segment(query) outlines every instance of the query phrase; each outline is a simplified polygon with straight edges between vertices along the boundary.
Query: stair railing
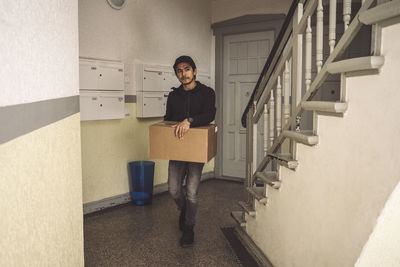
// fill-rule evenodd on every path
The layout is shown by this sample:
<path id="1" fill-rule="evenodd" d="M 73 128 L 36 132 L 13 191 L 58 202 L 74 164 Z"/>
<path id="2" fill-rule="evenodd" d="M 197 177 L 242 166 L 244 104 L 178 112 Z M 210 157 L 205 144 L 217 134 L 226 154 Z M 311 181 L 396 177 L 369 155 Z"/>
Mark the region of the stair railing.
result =
<path id="1" fill-rule="evenodd" d="M 320 88 L 330 73 L 328 66 L 340 57 L 360 30 L 363 24 L 359 20 L 359 14 L 368 9 L 375 4 L 376 0 L 363 0 L 357 13 L 351 18 L 352 0 L 343 0 L 342 11 L 344 32 L 340 39 L 336 42 L 337 14 L 337 0 L 329 0 L 329 56 L 323 63 L 323 36 L 324 24 L 322 0 L 294 0 L 283 26 L 274 45 L 247 106 L 242 117 L 242 123 L 246 130 L 246 186 L 249 192 L 255 183 L 256 173 L 263 172 L 277 153 L 290 155 L 291 159 L 296 159 L 296 140 L 285 140 L 294 132 L 299 131 L 299 121 L 304 110 L 302 103 L 310 101 Z M 264 114 L 263 141 L 264 157 L 257 167 L 257 125 Z M 312 62 L 313 37 L 312 30 L 312 19 L 315 19 L 316 30 L 315 37 L 315 63 Z M 249 193 L 247 204 L 254 205 L 254 194 Z M 317 73 L 313 80 L 311 74 L 312 64 L 316 65 Z M 345 93 L 341 92 L 341 101 L 345 100 Z M 304 96 L 302 92 L 302 86 L 306 86 Z"/>

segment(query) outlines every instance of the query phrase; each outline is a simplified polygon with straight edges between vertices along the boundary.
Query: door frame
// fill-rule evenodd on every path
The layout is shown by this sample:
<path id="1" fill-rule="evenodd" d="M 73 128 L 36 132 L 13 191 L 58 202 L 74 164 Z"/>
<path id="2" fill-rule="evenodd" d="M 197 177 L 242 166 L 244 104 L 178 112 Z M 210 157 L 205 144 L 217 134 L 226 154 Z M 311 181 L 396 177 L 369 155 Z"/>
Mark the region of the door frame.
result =
<path id="1" fill-rule="evenodd" d="M 280 30 L 285 18 L 285 14 L 267 14 L 263 15 L 247 15 L 217 23 L 212 24 L 213 34 L 215 37 L 215 81 L 216 103 L 217 110 L 216 117 L 216 121 L 217 125 L 221 125 L 218 129 L 217 138 L 218 138 L 217 149 L 217 154 L 215 158 L 214 171 L 214 175 L 216 178 L 230 180 L 243 181 L 243 178 L 230 177 L 222 175 L 222 144 L 223 132 L 222 134 L 222 123 L 223 115 L 222 111 L 223 107 L 223 57 L 224 53 L 223 49 L 224 45 L 224 37 L 227 35 L 241 34 L 264 31 L 274 31 L 274 36 L 276 37 Z"/>

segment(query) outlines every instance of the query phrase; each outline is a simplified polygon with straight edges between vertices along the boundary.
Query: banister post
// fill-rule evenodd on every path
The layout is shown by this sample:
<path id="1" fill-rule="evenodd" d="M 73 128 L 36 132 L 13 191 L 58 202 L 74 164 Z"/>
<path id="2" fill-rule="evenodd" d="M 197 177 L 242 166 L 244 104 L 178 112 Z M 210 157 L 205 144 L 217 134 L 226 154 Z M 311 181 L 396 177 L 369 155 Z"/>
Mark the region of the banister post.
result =
<path id="1" fill-rule="evenodd" d="M 256 170 L 257 168 L 257 141 L 258 127 L 257 121 L 253 121 L 252 126 L 253 124 L 253 166 L 252 170 Z M 255 100 L 253 103 L 253 111 L 252 118 L 254 118 L 254 114 L 256 113 L 257 109 L 257 103 Z M 253 173 L 252 174 L 253 176 Z"/>
<path id="2" fill-rule="evenodd" d="M 323 63 L 322 64 L 323 58 L 323 9 L 322 0 L 318 0 L 317 15 L 316 35 L 316 60 L 317 72 L 319 73 L 322 67 Z"/>
<path id="3" fill-rule="evenodd" d="M 292 116 L 295 116 L 296 107 L 300 104 L 301 99 L 302 85 L 302 63 L 303 41 L 303 34 L 299 29 L 298 25 L 303 15 L 303 4 L 299 3 L 293 19 L 293 40 L 292 73 L 293 77 L 292 82 L 292 107 L 291 105 L 292 112 Z M 295 159 L 295 143 L 293 140 L 292 145 L 292 154 Z M 291 125 L 291 129 L 293 130 L 297 127 L 295 122 Z"/>
<path id="4" fill-rule="evenodd" d="M 349 25 L 351 18 L 351 0 L 343 0 L 343 14 L 344 30 L 346 31 Z"/>
<path id="5" fill-rule="evenodd" d="M 255 106 L 251 105 L 247 114 L 246 123 L 246 175 L 245 190 L 247 193 L 247 188 L 252 186 L 253 180 L 252 182 L 253 170 L 253 121 L 254 107 Z M 248 192 L 247 195 L 248 196 L 247 201 L 248 203 L 252 203 L 253 199 L 251 195 Z"/>
<path id="6" fill-rule="evenodd" d="M 276 87 L 276 129 L 276 133 L 277 137 L 281 134 L 282 128 L 282 91 L 281 80 L 281 76 L 278 76 L 278 79 Z"/>
<path id="7" fill-rule="evenodd" d="M 312 34 L 311 21 L 311 17 L 310 15 L 307 19 L 306 35 L 306 39 L 305 62 L 305 79 L 306 91 L 310 88 L 311 82 L 312 60 Z"/>
<path id="8" fill-rule="evenodd" d="M 330 0 L 329 13 L 329 42 L 330 52 L 331 54 L 334 49 L 336 41 L 336 15 L 337 17 L 336 11 L 337 1 L 335 0 Z"/>
<path id="9" fill-rule="evenodd" d="M 267 104 L 264 104 L 264 108 L 263 112 L 264 114 L 263 119 L 263 152 L 264 158 L 267 154 L 268 146 L 268 133 L 267 131 L 268 127 L 267 122 L 268 124 L 268 111 Z"/>
<path id="10" fill-rule="evenodd" d="M 273 90 L 271 90 L 271 96 L 269 102 L 269 146 L 271 147 L 273 146 L 275 135 L 274 137 L 275 129 L 275 125 L 274 120 L 275 114 L 274 110 L 275 106 L 275 102 L 274 97 Z"/>
<path id="11" fill-rule="evenodd" d="M 291 92 L 291 82 L 290 76 L 291 78 L 291 72 L 289 63 L 292 61 L 290 59 L 285 61 L 285 67 L 283 77 L 283 92 L 284 96 L 283 113 L 284 120 L 283 125 L 283 127 L 286 127 L 286 125 L 289 121 L 291 108 L 289 100 L 289 96 Z M 281 148 L 281 153 L 285 153 L 286 154 L 290 153 L 290 141 L 291 140 L 287 139 L 282 143 Z"/>

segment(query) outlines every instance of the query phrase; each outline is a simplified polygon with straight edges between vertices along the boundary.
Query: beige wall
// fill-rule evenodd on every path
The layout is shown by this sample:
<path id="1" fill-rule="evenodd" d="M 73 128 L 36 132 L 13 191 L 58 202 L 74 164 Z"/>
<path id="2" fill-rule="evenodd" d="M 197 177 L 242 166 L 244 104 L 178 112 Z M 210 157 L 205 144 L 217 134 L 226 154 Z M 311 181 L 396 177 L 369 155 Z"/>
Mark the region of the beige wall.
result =
<path id="1" fill-rule="evenodd" d="M 291 0 L 282 0 L 278 1 L 274 0 L 245 0 L 247 1 L 239 0 L 212 0 L 212 23 L 214 23 L 235 18 L 246 15 L 263 14 L 286 14 L 288 11 L 292 2 Z"/>
<path id="2" fill-rule="evenodd" d="M 83 229 L 81 163 L 80 138 L 80 116 L 77 114 L 0 145 L 0 190 L 1 194 L 0 209 L 2 216 L 0 223 L 0 266 L 83 266 Z"/>
<path id="3" fill-rule="evenodd" d="M 294 171 L 283 168 L 281 172 L 282 185 L 279 190 L 268 190 L 269 203 L 266 207 L 257 205 L 257 215 L 255 220 L 248 217 L 247 231 L 257 244 L 269 258 L 275 266 L 354 266 L 376 223 L 377 219 L 389 196 L 399 181 L 400 165 L 395 163 L 400 161 L 399 150 L 400 123 L 398 116 L 400 109 L 398 102 L 400 96 L 398 71 L 400 50 L 398 45 L 400 29 L 399 24 L 383 29 L 383 52 L 385 63 L 379 75 L 352 77 L 347 78 L 348 98 L 349 107 L 343 118 L 323 116 L 318 116 L 318 126 L 319 144 L 313 147 L 298 144 L 297 151 L 300 166 Z"/>
<path id="4" fill-rule="evenodd" d="M 140 62 L 167 65 L 171 66 L 176 57 L 182 54 L 192 55 L 200 72 L 213 73 L 213 61 L 210 1 L 182 0 L 162 1 L 158 0 L 136 1 L 128 1 L 125 7 L 118 11 L 111 9 L 105 1 L 91 0 L 79 0 L 79 20 L 80 56 L 122 60 L 125 64 L 126 90 L 127 95 L 135 94 L 136 90 L 134 80 L 134 62 Z M 130 110 L 130 115 L 121 120 L 114 120 L 82 122 L 83 202 L 87 203 L 122 194 L 129 192 L 129 185 L 127 167 L 127 162 L 139 160 L 150 160 L 148 154 L 148 126 L 163 118 L 145 119 L 136 119 L 136 103 L 126 104 L 126 108 Z M 154 185 L 167 183 L 167 160 L 154 160 L 156 164 Z M 204 172 L 214 171 L 214 160 L 204 167 Z"/>
<path id="5" fill-rule="evenodd" d="M 364 247 L 358 260 L 356 266 L 360 267 L 379 266 L 391 267 L 400 266 L 400 255 L 399 251 L 400 243 L 400 233 L 399 229 L 400 221 L 400 183 L 398 183 L 391 195 L 380 215 L 373 231 Z M 390 94 L 387 90 L 387 84 L 392 82 L 393 86 L 399 85 L 399 79 L 396 75 L 400 64 L 400 50 L 397 44 L 400 40 L 400 24 L 383 28 L 383 55 L 385 55 L 385 63 L 390 69 L 392 79 L 386 81 L 382 87 L 382 98 L 389 98 L 394 97 L 398 100 L 397 95 Z M 396 136 L 393 140 L 381 139 L 386 143 L 395 143 L 395 150 L 398 146 L 399 140 Z M 397 119 L 393 121 L 395 127 L 393 127 L 394 134 L 400 135 L 400 131 L 397 125 L 399 120 Z M 384 112 L 395 114 L 396 110 L 391 110 L 391 107 L 385 107 Z M 397 165 L 397 159 L 390 159 L 393 165 Z M 400 180 L 400 174 L 397 172 L 397 179 Z M 390 150 L 393 154 L 398 154 L 394 151 Z M 386 121 L 391 118 L 385 118 Z"/>
<path id="6" fill-rule="evenodd" d="M 400 184 L 399 182 L 391 195 L 378 219 L 377 224 L 363 249 L 359 259 L 355 265 L 357 267 L 383 266 L 388 267 L 395 267 L 400 266 L 400 255 L 399 251 L 400 243 L 400 231 L 398 230 L 400 223 Z"/>
<path id="7" fill-rule="evenodd" d="M 0 214 L 0 266 L 84 266 L 83 245 L 82 181 L 81 169 L 80 120 L 79 114 L 75 114 L 0 144 Z M 0 125 L 0 135 L 5 127 L 11 132 L 21 124 L 35 125 L 35 121 L 28 121 L 18 114 L 26 115 L 26 109 L 38 116 L 46 115 L 39 109 L 55 99 L 78 95 L 78 2 L 69 0 L 47 1 L 20 0 L 20 1 L 0 1 L 0 56 L 2 64 L 0 71 L 1 88 L 0 93 L 0 106 L 20 111 L 9 118 L 1 118 L 11 122 Z M 31 106 L 38 107 L 38 110 L 30 110 Z M 63 107 L 67 110 L 73 110 L 73 107 Z M 24 105 L 34 101 L 35 105 Z M 46 100 L 43 104 L 35 102 Z"/>

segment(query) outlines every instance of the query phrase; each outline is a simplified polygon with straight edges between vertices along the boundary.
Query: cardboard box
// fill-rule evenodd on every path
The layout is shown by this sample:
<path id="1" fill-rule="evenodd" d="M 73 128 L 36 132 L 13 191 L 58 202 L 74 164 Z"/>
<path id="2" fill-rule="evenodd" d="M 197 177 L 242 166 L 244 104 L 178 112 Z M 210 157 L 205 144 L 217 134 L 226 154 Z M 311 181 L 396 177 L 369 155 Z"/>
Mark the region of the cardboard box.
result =
<path id="1" fill-rule="evenodd" d="M 216 155 L 217 145 L 217 126 L 213 124 L 206 126 L 191 128 L 189 130 L 184 136 L 182 140 L 175 136 L 175 128 L 170 126 L 177 123 L 175 122 L 167 122 L 165 121 L 154 124 L 149 127 L 149 142 L 150 158 L 196 162 L 201 162 L 206 163 Z"/>

